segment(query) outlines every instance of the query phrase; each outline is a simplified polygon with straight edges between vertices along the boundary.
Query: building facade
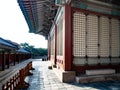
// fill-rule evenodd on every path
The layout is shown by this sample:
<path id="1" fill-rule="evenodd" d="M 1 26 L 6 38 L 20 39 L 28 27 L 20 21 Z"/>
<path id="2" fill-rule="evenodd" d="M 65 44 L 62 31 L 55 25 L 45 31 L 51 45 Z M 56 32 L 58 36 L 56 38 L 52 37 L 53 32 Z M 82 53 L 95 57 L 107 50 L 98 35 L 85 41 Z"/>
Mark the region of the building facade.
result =
<path id="1" fill-rule="evenodd" d="M 30 18 L 25 20 L 27 21 L 29 28 L 30 26 L 30 22 L 31 20 L 31 26 L 38 28 L 33 30 L 33 33 L 37 33 L 42 35 L 46 37 L 47 35 L 48 43 L 48 58 L 51 62 L 51 65 L 57 68 L 58 72 L 60 71 L 61 72 L 60 77 L 63 82 L 72 81 L 73 81 L 76 75 L 86 75 L 88 70 L 105 70 L 109 69 L 114 70 L 114 73 L 119 73 L 120 71 L 120 5 L 119 0 L 56 0 L 56 4 L 52 6 L 55 2 L 50 3 L 46 2 L 46 4 L 50 5 L 50 11 L 51 11 L 56 8 L 57 8 L 57 13 L 55 14 L 53 19 L 49 19 L 52 18 L 51 13 L 53 12 L 49 12 L 47 15 L 45 11 L 49 9 L 44 10 L 45 5 L 42 8 L 43 1 L 33 1 L 34 5 L 31 4 L 30 1 L 27 2 L 23 0 L 24 3 L 20 2 L 20 0 L 18 0 L 22 11 L 28 10 L 32 10 L 32 14 L 30 11 L 25 11 L 29 13 L 28 16 L 25 12 L 23 12 L 24 16 Z M 24 7 L 22 6 L 27 6 L 28 4 L 33 7 L 37 6 L 37 9 L 33 10 L 32 8 Z M 52 22 L 52 24 L 50 23 L 46 23 L 46 15 L 49 16 L 47 22 Z M 37 11 L 41 11 L 41 13 L 36 13 L 35 10 Z M 30 15 L 30 12 L 33 16 L 33 19 Z M 35 15 L 39 15 L 36 18 Z M 47 25 L 49 27 L 46 29 Z M 30 32 L 32 30 L 30 27 Z M 38 19 L 38 21 L 34 20 Z M 42 25 L 41 27 L 41 23 L 42 21 Z M 40 3 L 42 4 L 37 4 Z"/>
<path id="2" fill-rule="evenodd" d="M 86 74 L 87 69 L 88 70 L 107 69 L 114 69 L 116 73 L 120 72 L 120 21 L 120 13 L 118 9 L 119 7 L 113 8 L 115 7 L 110 4 L 106 3 L 97 1 L 93 1 L 87 0 L 89 1 L 84 1 L 84 0 L 80 2 L 76 0 L 77 1 L 72 1 L 70 5 L 66 5 L 60 8 L 57 14 L 57 17 L 52 27 L 48 38 L 49 50 L 49 54 L 48 56 L 52 63 L 52 65 L 56 65 L 58 69 L 62 69 L 64 71 L 74 71 L 78 75 Z M 74 76 L 73 72 L 72 73 Z M 64 82 L 64 77 L 63 80 Z"/>

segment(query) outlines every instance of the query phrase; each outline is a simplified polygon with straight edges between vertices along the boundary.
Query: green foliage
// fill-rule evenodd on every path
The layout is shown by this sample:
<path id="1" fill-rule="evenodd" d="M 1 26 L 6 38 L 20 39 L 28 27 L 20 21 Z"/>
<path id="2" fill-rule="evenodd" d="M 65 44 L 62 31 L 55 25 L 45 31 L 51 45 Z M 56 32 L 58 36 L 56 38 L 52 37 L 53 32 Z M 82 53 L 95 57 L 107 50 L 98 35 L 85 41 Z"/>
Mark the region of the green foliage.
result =
<path id="1" fill-rule="evenodd" d="M 34 46 L 30 45 L 29 44 L 25 42 L 26 43 L 21 43 L 20 46 L 26 50 L 31 52 L 33 56 L 43 56 L 47 55 L 47 49 L 43 48 L 35 48 Z"/>

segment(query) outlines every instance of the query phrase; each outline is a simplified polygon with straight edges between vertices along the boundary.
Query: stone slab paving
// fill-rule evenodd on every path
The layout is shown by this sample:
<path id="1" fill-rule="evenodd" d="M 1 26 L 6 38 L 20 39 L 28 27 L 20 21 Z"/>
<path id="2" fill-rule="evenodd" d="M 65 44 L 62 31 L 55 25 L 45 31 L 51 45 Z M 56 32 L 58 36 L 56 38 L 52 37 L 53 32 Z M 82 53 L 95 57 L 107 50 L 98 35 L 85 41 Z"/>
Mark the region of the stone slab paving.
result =
<path id="1" fill-rule="evenodd" d="M 28 89 L 26 90 L 120 90 L 120 81 L 113 81 L 99 82 L 93 83 L 81 84 L 75 83 L 77 82 L 71 83 L 62 83 L 55 74 L 53 70 L 49 70 L 47 66 L 47 61 L 42 61 L 39 59 L 35 59 L 33 62 L 33 67 L 36 69 L 33 71 L 33 75 L 29 77 L 29 81 L 30 85 Z"/>

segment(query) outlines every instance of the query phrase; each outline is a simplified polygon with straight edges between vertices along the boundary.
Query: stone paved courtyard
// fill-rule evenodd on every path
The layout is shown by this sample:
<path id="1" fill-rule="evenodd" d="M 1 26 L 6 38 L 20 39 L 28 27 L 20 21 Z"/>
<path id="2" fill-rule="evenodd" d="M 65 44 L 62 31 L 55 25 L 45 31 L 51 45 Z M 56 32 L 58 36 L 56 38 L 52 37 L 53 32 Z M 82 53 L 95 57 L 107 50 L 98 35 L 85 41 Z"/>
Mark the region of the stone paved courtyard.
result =
<path id="1" fill-rule="evenodd" d="M 71 83 L 62 83 L 55 74 L 53 70 L 49 70 L 47 66 L 47 62 L 49 61 L 42 61 L 39 59 L 35 59 L 33 62 L 33 66 L 35 69 L 33 72 L 33 76 L 30 76 L 29 79 L 30 86 L 29 87 L 27 90 L 120 90 L 120 81 L 113 81 L 99 82 L 93 83 L 81 84 L 75 83 L 77 82 Z"/>

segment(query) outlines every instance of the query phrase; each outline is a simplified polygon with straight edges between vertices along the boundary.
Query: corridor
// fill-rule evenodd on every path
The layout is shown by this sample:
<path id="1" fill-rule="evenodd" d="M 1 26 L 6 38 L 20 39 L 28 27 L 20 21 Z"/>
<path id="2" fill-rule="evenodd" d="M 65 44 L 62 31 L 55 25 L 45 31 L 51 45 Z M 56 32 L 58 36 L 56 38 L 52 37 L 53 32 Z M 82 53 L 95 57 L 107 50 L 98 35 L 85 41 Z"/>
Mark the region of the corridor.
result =
<path id="1" fill-rule="evenodd" d="M 30 86 L 29 87 L 27 90 L 120 90 L 120 81 L 110 81 L 102 82 L 92 83 L 82 84 L 78 84 L 74 82 L 75 83 L 62 83 L 55 74 L 53 70 L 49 70 L 48 67 L 48 61 L 43 61 L 40 59 L 37 59 L 33 60 L 33 66 L 35 69 L 33 72 L 33 76 L 30 76 L 29 79 Z"/>

